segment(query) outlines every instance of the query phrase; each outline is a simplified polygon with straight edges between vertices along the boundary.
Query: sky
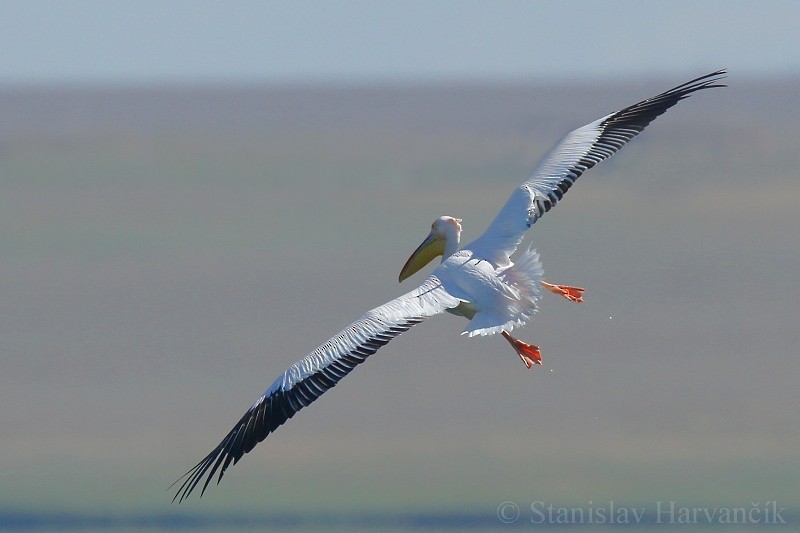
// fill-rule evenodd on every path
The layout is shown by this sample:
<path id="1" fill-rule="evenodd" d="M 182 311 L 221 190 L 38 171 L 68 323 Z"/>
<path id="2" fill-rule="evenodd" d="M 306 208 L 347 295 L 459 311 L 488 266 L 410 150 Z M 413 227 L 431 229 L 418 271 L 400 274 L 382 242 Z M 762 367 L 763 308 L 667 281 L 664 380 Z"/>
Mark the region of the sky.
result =
<path id="1" fill-rule="evenodd" d="M 701 72 L 725 67 L 746 76 L 790 76 L 800 74 L 800 41 L 796 29 L 800 5 L 793 1 L 710 0 L 691 2 L 641 2 L 628 0 L 537 2 L 517 1 L 483 2 L 450 0 L 432 1 L 347 0 L 287 2 L 273 1 L 129 1 L 79 0 L 68 2 L 2 0 L 0 8 L 0 85 L 56 84 L 108 84 L 362 82 L 412 82 L 618 77 Z"/>

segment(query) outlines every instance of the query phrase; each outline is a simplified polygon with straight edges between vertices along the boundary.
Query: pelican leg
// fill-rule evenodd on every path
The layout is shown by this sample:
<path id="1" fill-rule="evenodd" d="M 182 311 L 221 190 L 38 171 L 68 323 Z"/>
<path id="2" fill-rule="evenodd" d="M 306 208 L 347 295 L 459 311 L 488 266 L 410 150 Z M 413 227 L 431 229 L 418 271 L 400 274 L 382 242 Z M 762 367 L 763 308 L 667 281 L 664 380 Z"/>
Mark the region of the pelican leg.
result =
<path id="1" fill-rule="evenodd" d="M 573 286 L 552 284 L 542 281 L 541 284 L 542 286 L 555 294 L 560 295 L 567 299 L 576 303 L 580 303 L 584 301 L 582 295 L 587 290 L 582 288 Z"/>
<path id="2" fill-rule="evenodd" d="M 534 345 L 528 344 L 513 337 L 506 331 L 502 331 L 503 336 L 512 346 L 522 361 L 529 370 L 534 365 L 541 365 L 541 353 L 539 347 Z"/>

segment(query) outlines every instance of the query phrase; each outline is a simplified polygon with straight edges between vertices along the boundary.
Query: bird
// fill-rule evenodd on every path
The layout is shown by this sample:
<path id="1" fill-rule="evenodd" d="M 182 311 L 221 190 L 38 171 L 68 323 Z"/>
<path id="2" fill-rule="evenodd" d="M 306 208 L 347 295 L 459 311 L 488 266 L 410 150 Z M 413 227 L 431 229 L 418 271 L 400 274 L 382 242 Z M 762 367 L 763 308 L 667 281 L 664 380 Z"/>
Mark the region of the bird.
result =
<path id="1" fill-rule="evenodd" d="M 680 101 L 701 90 L 722 87 L 728 71 L 721 69 L 691 80 L 659 94 L 602 117 L 568 133 L 543 158 L 524 182 L 516 188 L 485 231 L 471 243 L 460 248 L 461 219 L 451 216 L 438 217 L 433 223 L 429 234 L 411 255 L 400 271 L 399 282 L 404 281 L 441 255 L 441 264 L 415 289 L 369 311 L 284 371 L 251 406 L 215 448 L 169 487 L 178 486 L 172 501 L 183 502 L 202 483 L 201 498 L 214 476 L 218 485 L 229 466 L 236 463 L 275 430 L 330 389 L 389 341 L 428 318 L 446 312 L 469 319 L 463 334 L 470 336 L 502 334 L 528 368 L 542 363 L 539 347 L 512 337 L 510 331 L 527 323 L 537 310 L 542 288 L 574 302 L 582 302 L 584 288 L 545 282 L 539 255 L 531 246 L 512 259 L 526 231 L 557 204 L 580 176 L 596 164 L 612 156 L 657 118 Z"/>

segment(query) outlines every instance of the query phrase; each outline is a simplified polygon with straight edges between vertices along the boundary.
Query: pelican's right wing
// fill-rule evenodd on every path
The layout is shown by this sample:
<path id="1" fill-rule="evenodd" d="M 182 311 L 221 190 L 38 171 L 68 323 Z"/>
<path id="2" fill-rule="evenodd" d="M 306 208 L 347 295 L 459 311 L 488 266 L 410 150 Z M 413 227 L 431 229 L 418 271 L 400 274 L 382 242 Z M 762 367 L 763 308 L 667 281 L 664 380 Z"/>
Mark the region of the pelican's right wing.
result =
<path id="1" fill-rule="evenodd" d="M 501 266 L 506 265 L 522 239 L 525 231 L 556 204 L 582 173 L 601 161 L 610 157 L 660 115 L 686 97 L 699 90 L 725 86 L 718 83 L 725 75 L 726 70 L 720 70 L 692 80 L 651 98 L 647 99 L 601 118 L 569 133 L 547 154 L 527 180 L 516 189 L 485 232 L 466 247 Z"/>
<path id="2" fill-rule="evenodd" d="M 300 410 L 314 401 L 389 341 L 425 319 L 457 306 L 461 301 L 450 295 L 442 286 L 438 278 L 431 276 L 418 288 L 368 312 L 322 345 L 286 370 L 248 410 L 217 447 L 176 482 L 183 481 L 173 499 L 185 500 L 205 475 L 201 495 L 205 490 L 218 469 L 217 484 L 230 464 L 234 464 L 266 437 Z"/>

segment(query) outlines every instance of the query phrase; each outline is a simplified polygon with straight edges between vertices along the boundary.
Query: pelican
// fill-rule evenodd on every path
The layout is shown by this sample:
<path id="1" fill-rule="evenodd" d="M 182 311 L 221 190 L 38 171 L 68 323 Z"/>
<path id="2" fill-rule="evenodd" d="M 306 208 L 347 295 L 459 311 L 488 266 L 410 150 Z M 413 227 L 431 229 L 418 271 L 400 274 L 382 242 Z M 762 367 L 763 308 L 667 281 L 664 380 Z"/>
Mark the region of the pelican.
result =
<path id="1" fill-rule="evenodd" d="M 217 484 L 228 467 L 237 462 L 276 429 L 331 388 L 385 344 L 425 319 L 446 311 L 470 320 L 462 333 L 469 336 L 501 334 L 511 345 L 528 368 L 541 363 L 540 348 L 512 337 L 510 332 L 530 320 L 537 309 L 542 287 L 575 302 L 581 302 L 584 290 L 578 287 L 542 282 L 543 270 L 536 250 L 529 248 L 511 260 L 527 229 L 561 200 L 566 192 L 585 171 L 614 154 L 655 119 L 683 99 L 700 90 L 725 86 L 719 82 L 726 76 L 726 70 L 719 70 L 687 82 L 667 91 L 600 118 L 567 134 L 542 160 L 528 178 L 518 186 L 482 235 L 460 250 L 461 219 L 444 215 L 434 221 L 429 234 L 406 262 L 398 276 L 401 283 L 440 255 L 443 261 L 417 288 L 366 313 L 282 373 L 251 406 L 218 446 L 172 485 L 181 483 L 173 499 L 180 502 L 187 498 L 204 478 L 201 497 L 218 471 Z"/>

